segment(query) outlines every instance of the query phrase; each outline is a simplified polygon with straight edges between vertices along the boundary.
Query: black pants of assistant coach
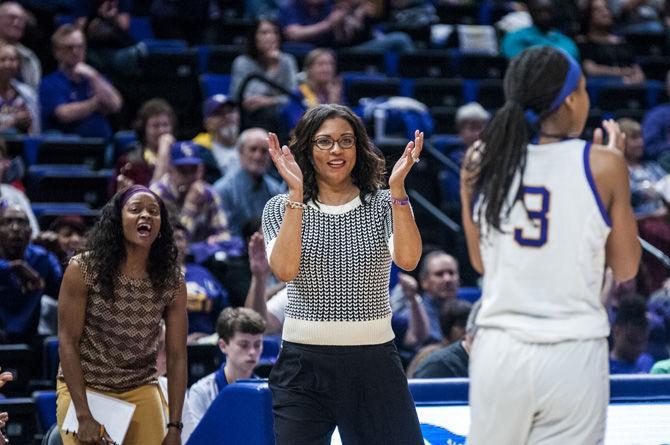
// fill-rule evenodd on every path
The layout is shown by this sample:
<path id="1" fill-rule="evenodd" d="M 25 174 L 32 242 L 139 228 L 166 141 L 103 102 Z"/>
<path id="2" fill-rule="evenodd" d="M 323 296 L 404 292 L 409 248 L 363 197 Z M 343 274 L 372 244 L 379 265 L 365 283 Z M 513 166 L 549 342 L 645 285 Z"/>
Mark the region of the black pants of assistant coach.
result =
<path id="1" fill-rule="evenodd" d="M 276 445 L 329 445 L 333 431 L 337 425 L 343 445 L 423 445 L 423 441 L 415 408 L 395 345 L 391 342 L 378 345 L 350 346 L 319 346 L 283 342 L 279 357 L 269 377 L 269 385 L 273 395 L 273 408 Z"/>

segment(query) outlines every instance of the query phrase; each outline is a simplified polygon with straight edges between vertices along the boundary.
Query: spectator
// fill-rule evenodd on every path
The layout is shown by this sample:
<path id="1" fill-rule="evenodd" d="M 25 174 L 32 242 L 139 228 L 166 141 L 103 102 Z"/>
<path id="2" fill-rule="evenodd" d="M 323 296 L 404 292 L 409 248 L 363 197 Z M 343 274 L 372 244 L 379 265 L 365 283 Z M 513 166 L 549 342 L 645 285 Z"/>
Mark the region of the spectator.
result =
<path id="1" fill-rule="evenodd" d="M 579 52 L 577 47 L 573 40 L 556 29 L 556 24 L 555 19 L 556 15 L 553 0 L 528 0 L 528 8 L 532 21 L 532 25 L 507 34 L 503 38 L 501 48 L 501 53 L 509 59 L 513 58 L 527 48 L 534 46 L 550 46 L 564 50 L 574 58 L 579 60 Z"/>
<path id="2" fill-rule="evenodd" d="M 195 425 L 199 423 L 213 401 L 224 388 L 240 379 L 255 378 L 253 371 L 259 360 L 263 347 L 263 333 L 265 329 L 265 323 L 259 314 L 250 309 L 244 308 L 226 308 L 219 316 L 216 329 L 219 336 L 218 346 L 227 357 L 221 368 L 197 381 L 190 389 L 188 395 L 189 413 Z"/>
<path id="3" fill-rule="evenodd" d="M 209 245 L 228 240 L 230 236 L 227 225 L 227 220 L 218 196 L 212 186 L 202 180 L 203 170 L 203 162 L 196 152 L 202 148 L 190 141 L 180 141 L 172 144 L 170 151 L 170 167 L 165 175 L 156 182 L 151 185 L 151 189 L 164 200 L 172 216 L 177 219 L 186 229 L 191 243 L 206 241 Z"/>
<path id="4" fill-rule="evenodd" d="M 481 299 L 472 306 L 467 319 L 464 337 L 454 342 L 435 351 L 428 356 L 419 365 L 413 376 L 415 378 L 435 378 L 468 377 L 469 359 L 470 352 L 477 328 L 475 322 L 476 316 L 481 305 Z"/>
<path id="5" fill-rule="evenodd" d="M 42 69 L 40 61 L 33 51 L 19 42 L 24 36 L 25 27 L 27 20 L 27 15 L 25 10 L 19 3 L 12 1 L 8 1 L 0 4 L 0 39 L 14 45 L 19 54 L 20 60 L 20 80 L 31 87 L 36 90 L 40 82 L 42 74 Z"/>
<path id="6" fill-rule="evenodd" d="M 7 150 L 3 140 L 0 139 L 0 209 L 4 206 L 14 205 L 20 207 L 26 214 L 30 222 L 31 232 L 32 236 L 36 236 L 40 230 L 38 222 L 33 212 L 30 202 L 24 193 L 12 184 L 22 185 L 16 179 L 22 177 L 23 164 L 7 158 Z"/>
<path id="7" fill-rule="evenodd" d="M 297 64 L 293 56 L 280 51 L 280 34 L 278 25 L 273 21 L 266 19 L 260 19 L 255 22 L 248 35 L 246 53 L 237 57 L 234 61 L 232 67 L 230 91 L 232 96 L 235 100 L 240 99 L 242 110 L 245 117 L 243 121 L 245 128 L 256 127 L 268 128 L 278 131 L 286 132 L 281 114 L 281 109 L 288 101 L 288 97 L 282 92 L 259 80 L 253 80 L 248 83 L 243 92 L 241 89 L 245 80 L 251 75 L 260 75 L 277 84 L 289 92 L 293 91 L 296 87 Z"/>
<path id="8" fill-rule="evenodd" d="M 280 9 L 280 21 L 286 41 L 307 43 L 315 46 L 336 48 L 341 47 L 353 47 L 359 49 L 390 51 L 399 53 L 412 51 L 416 48 L 410 37 L 403 32 L 379 33 L 375 36 L 372 28 L 373 22 L 374 4 L 368 0 L 293 0 L 289 5 Z"/>
<path id="9" fill-rule="evenodd" d="M 0 435 L 0 445 L 5 445 L 10 442 L 5 435 L 4 431 L 7 423 L 9 419 L 8 412 L 0 412 L 0 428 L 3 432 Z M 6 382 L 13 380 L 13 373 L 5 371 L 0 376 L 0 389 L 4 386 Z"/>
<path id="10" fill-rule="evenodd" d="M 35 90 L 27 84 L 21 82 L 16 78 L 19 72 L 19 55 L 16 46 L 0 40 L 0 132 L 12 132 L 36 134 L 40 132 L 40 125 L 37 98 Z"/>
<path id="11" fill-rule="evenodd" d="M 644 144 L 641 126 L 637 121 L 627 118 L 618 119 L 621 130 L 626 136 L 624 155 L 629 171 L 631 183 L 631 196 L 635 214 L 638 219 L 650 216 L 661 216 L 668 213 L 661 195 L 654 186 L 664 179 L 668 174 L 656 161 L 643 161 L 644 151 Z"/>
<path id="12" fill-rule="evenodd" d="M 140 51 L 130 33 L 132 0 L 76 0 L 74 13 L 77 18 L 76 24 L 84 33 L 89 46 L 88 59 L 95 68 L 107 74 L 136 74 L 138 67 L 138 58 Z"/>
<path id="13" fill-rule="evenodd" d="M 135 184 L 147 186 L 159 180 L 169 169 L 170 147 L 175 141 L 174 135 L 176 124 L 176 116 L 173 109 L 168 102 L 160 98 L 154 98 L 145 102 L 138 111 L 134 126 L 137 139 L 134 148 L 120 156 L 116 163 L 112 193 L 125 189 Z"/>
<path id="14" fill-rule="evenodd" d="M 237 148 L 239 156 L 239 165 L 215 183 L 214 187 L 220 198 L 223 208 L 227 215 L 231 234 L 235 236 L 241 236 L 244 225 L 252 219 L 260 219 L 266 202 L 272 197 L 282 192 L 283 188 L 280 182 L 268 174 L 270 166 L 270 158 L 268 150 L 268 132 L 260 128 L 251 128 L 242 132 L 237 142 Z"/>
<path id="15" fill-rule="evenodd" d="M 438 343 L 432 343 L 421 348 L 414 356 L 407 369 L 408 378 L 414 378 L 417 370 L 429 356 L 436 351 L 449 346 L 463 339 L 466 329 L 467 320 L 470 313 L 472 305 L 467 301 L 463 300 L 454 300 L 445 303 L 441 310 L 439 319 L 441 331 L 443 335 L 443 340 Z"/>
<path id="16" fill-rule="evenodd" d="M 639 84 L 645 81 L 645 74 L 636 62 L 633 48 L 627 43 L 623 37 L 612 32 L 614 23 L 612 13 L 606 0 L 589 0 L 585 10 L 582 22 L 582 35 L 577 37 L 578 46 L 582 57 L 582 64 L 585 74 L 589 77 L 601 77 L 621 80 L 625 84 Z"/>
<path id="17" fill-rule="evenodd" d="M 32 242 L 39 245 L 48 250 L 58 258 L 61 265 L 66 266 L 72 256 L 79 251 L 86 231 L 86 226 L 82 217 L 78 215 L 69 215 L 65 216 L 58 216 L 49 226 L 48 230 L 40 233 Z"/>
<path id="18" fill-rule="evenodd" d="M 58 70 L 44 78 L 40 84 L 39 93 L 41 103 L 43 130 L 58 130 L 64 133 L 72 133 L 85 137 L 100 137 L 108 140 L 113 133 L 105 115 L 118 112 L 122 105 L 122 98 L 116 89 L 96 70 L 84 62 L 86 55 L 86 43 L 83 33 L 73 25 L 66 24 L 57 29 L 52 38 L 54 55 L 58 63 Z"/>
<path id="19" fill-rule="evenodd" d="M 469 147 L 475 142 L 480 139 L 481 134 L 490 118 L 490 113 L 483 108 L 478 102 L 471 102 L 458 108 L 455 117 L 455 122 L 458 134 L 462 141 L 465 148 Z"/>
<path id="20" fill-rule="evenodd" d="M 248 245 L 249 264 L 251 273 L 251 280 L 245 303 L 245 307 L 252 309 L 261 315 L 265 321 L 266 325 L 266 335 L 281 334 L 284 321 L 284 311 L 288 301 L 288 295 L 284 284 L 282 283 L 278 286 L 273 287 L 266 291 L 268 280 L 271 276 L 271 272 L 266 255 L 263 235 L 260 231 L 253 234 L 250 239 Z"/>
<path id="21" fill-rule="evenodd" d="M 57 259 L 43 248 L 30 243 L 30 228 L 28 216 L 20 207 L 9 205 L 0 211 L 0 293 L 3 297 L 0 301 L 0 327 L 4 332 L 9 343 L 31 343 L 37 331 L 41 306 L 41 300 L 44 293 L 57 299 L 59 291 L 62 269 Z"/>
<path id="22" fill-rule="evenodd" d="M 222 94 L 216 94 L 206 99 L 203 105 L 204 126 L 205 132 L 199 134 L 192 140 L 197 144 L 211 151 L 222 177 L 239 163 L 238 153 L 235 147 L 239 132 L 240 118 L 238 106 L 232 97 Z"/>
<path id="23" fill-rule="evenodd" d="M 644 159 L 658 161 L 666 171 L 670 171 L 670 103 L 664 103 L 656 106 L 647 112 L 644 117 L 642 124 L 642 133 L 644 141 Z M 666 93 L 670 96 L 670 71 L 668 71 L 666 78 Z"/>
<path id="24" fill-rule="evenodd" d="M 638 228 L 641 237 L 664 252 L 670 251 L 670 215 L 661 188 L 665 181 L 670 183 L 670 176 L 656 161 L 643 161 L 644 146 L 642 137 L 640 124 L 632 119 L 624 118 L 618 121 L 622 132 L 626 135 L 624 155 L 627 163 L 630 177 L 631 198 L 635 215 L 638 221 Z M 648 295 L 660 288 L 668 277 L 668 270 L 657 258 L 644 251 L 638 279 L 639 290 Z"/>
<path id="25" fill-rule="evenodd" d="M 428 342 L 433 343 L 442 341 L 444 337 L 440 326 L 440 312 L 445 304 L 456 299 L 460 283 L 459 266 L 457 260 L 443 251 L 438 250 L 427 254 L 422 261 L 419 270 L 419 281 L 423 290 L 421 300 L 427 314 L 429 323 L 429 331 Z M 418 295 L 418 283 L 410 275 L 403 274 L 399 276 L 399 283 L 391 294 L 391 305 L 394 313 L 406 315 L 408 310 L 407 304 L 408 296 Z"/>
<path id="26" fill-rule="evenodd" d="M 5 141 L 0 136 L 0 184 L 6 184 L 11 185 L 21 191 L 25 191 L 25 188 L 22 182 L 22 180 L 25 174 L 25 166 L 22 158 L 19 156 L 12 158 L 9 157 L 7 147 Z"/>
<path id="27" fill-rule="evenodd" d="M 309 108 L 320 104 L 327 104 L 331 103 L 344 104 L 341 78 L 337 77 L 337 65 L 335 51 L 323 48 L 318 48 L 309 52 L 304 60 L 305 79 L 299 85 L 299 90 L 304 98 L 304 102 Z"/>
<path id="28" fill-rule="evenodd" d="M 185 276 L 187 295 L 188 327 L 188 342 L 192 343 L 205 336 L 213 334 L 215 330 L 216 321 L 222 309 L 228 305 L 227 294 L 217 279 L 205 267 L 186 261 L 188 252 L 188 234 L 185 228 L 177 222 L 174 226 L 175 243 L 178 250 L 177 260 Z"/>
<path id="29" fill-rule="evenodd" d="M 664 32 L 661 18 L 663 14 L 664 2 L 655 0 L 610 0 L 611 8 L 612 8 L 621 32 L 654 33 L 660 33 Z"/>
<path id="30" fill-rule="evenodd" d="M 610 374 L 625 374 L 648 373 L 653 365 L 653 360 L 650 355 L 644 352 L 647 348 L 649 332 L 649 324 L 646 305 L 642 297 L 630 296 L 620 302 L 612 330 L 612 345 L 610 353 Z"/>

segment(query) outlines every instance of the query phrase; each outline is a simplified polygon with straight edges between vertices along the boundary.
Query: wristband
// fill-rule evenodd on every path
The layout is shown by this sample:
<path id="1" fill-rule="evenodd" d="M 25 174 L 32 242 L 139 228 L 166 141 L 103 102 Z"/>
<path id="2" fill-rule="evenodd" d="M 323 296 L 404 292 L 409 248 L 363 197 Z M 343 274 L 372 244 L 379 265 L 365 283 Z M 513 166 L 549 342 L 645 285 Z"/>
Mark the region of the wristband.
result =
<path id="1" fill-rule="evenodd" d="M 171 427 L 175 428 L 179 431 L 181 432 L 183 428 L 183 423 L 180 421 L 176 422 L 171 422 L 167 423 L 166 428 L 171 428 Z"/>
<path id="2" fill-rule="evenodd" d="M 409 202 L 409 197 L 407 197 L 403 199 L 398 199 L 391 197 L 391 202 L 393 205 L 397 205 L 402 206 L 409 205 L 410 201 Z"/>

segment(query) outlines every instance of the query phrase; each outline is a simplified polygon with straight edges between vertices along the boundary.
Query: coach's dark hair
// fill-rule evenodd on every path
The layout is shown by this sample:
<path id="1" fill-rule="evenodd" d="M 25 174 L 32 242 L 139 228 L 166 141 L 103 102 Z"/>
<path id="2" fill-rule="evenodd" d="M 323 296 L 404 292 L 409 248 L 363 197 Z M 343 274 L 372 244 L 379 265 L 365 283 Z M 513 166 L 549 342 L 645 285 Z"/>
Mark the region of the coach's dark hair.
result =
<path id="1" fill-rule="evenodd" d="M 366 202 L 364 198 L 382 187 L 384 183 L 385 160 L 369 138 L 362 122 L 350 109 L 345 106 L 335 104 L 317 105 L 305 113 L 296 126 L 289 144 L 290 149 L 304 176 L 304 198 L 305 202 L 312 200 L 316 202 L 319 193 L 314 166 L 313 151 L 315 134 L 324 122 L 329 119 L 340 118 L 348 122 L 352 128 L 355 139 L 356 161 L 351 174 L 353 183 L 359 188 L 361 199 Z"/>
<path id="2" fill-rule="evenodd" d="M 500 231 L 501 213 L 508 215 L 511 208 L 503 208 L 516 174 L 520 171 L 522 181 L 526 163 L 526 148 L 534 131 L 538 130 L 539 123 L 547 116 L 547 112 L 553 101 L 558 95 L 567 76 L 569 64 L 564 55 L 551 47 L 534 47 L 524 51 L 511 61 L 506 73 L 503 85 L 506 102 L 496 113 L 483 132 L 481 139 L 483 143 L 478 148 L 475 155 L 466 160 L 465 168 L 473 174 L 472 185 L 475 198 L 481 194 L 480 221 L 484 218 L 489 225 Z M 525 113 L 528 109 L 540 117 L 534 128 L 527 122 Z M 520 197 L 517 189 L 515 201 Z M 481 214 L 481 208 L 485 208 L 485 215 Z"/>

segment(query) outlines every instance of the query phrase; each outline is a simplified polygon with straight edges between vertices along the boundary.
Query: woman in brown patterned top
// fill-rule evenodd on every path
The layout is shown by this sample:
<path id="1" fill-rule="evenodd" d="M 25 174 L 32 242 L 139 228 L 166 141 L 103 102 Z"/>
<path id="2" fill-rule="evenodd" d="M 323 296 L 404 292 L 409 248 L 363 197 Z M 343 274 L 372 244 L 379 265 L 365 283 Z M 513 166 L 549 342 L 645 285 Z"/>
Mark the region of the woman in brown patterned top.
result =
<path id="1" fill-rule="evenodd" d="M 79 424 L 77 437 L 60 432 L 65 444 L 112 444 L 111 439 L 91 413 L 85 394 L 88 389 L 135 404 L 136 408 L 123 444 L 144 445 L 180 445 L 181 414 L 186 382 L 186 339 L 187 323 L 185 286 L 177 264 L 172 230 L 163 201 L 144 186 L 135 185 L 115 196 L 105 207 L 99 220 L 90 233 L 87 250 L 72 259 L 64 275 L 59 300 L 59 348 L 61 363 L 57 387 L 57 423 L 62 426 L 70 401 L 74 404 Z M 167 330 L 166 337 L 170 422 L 165 426 L 156 375 L 156 360 L 160 323 L 165 318 Z"/>

